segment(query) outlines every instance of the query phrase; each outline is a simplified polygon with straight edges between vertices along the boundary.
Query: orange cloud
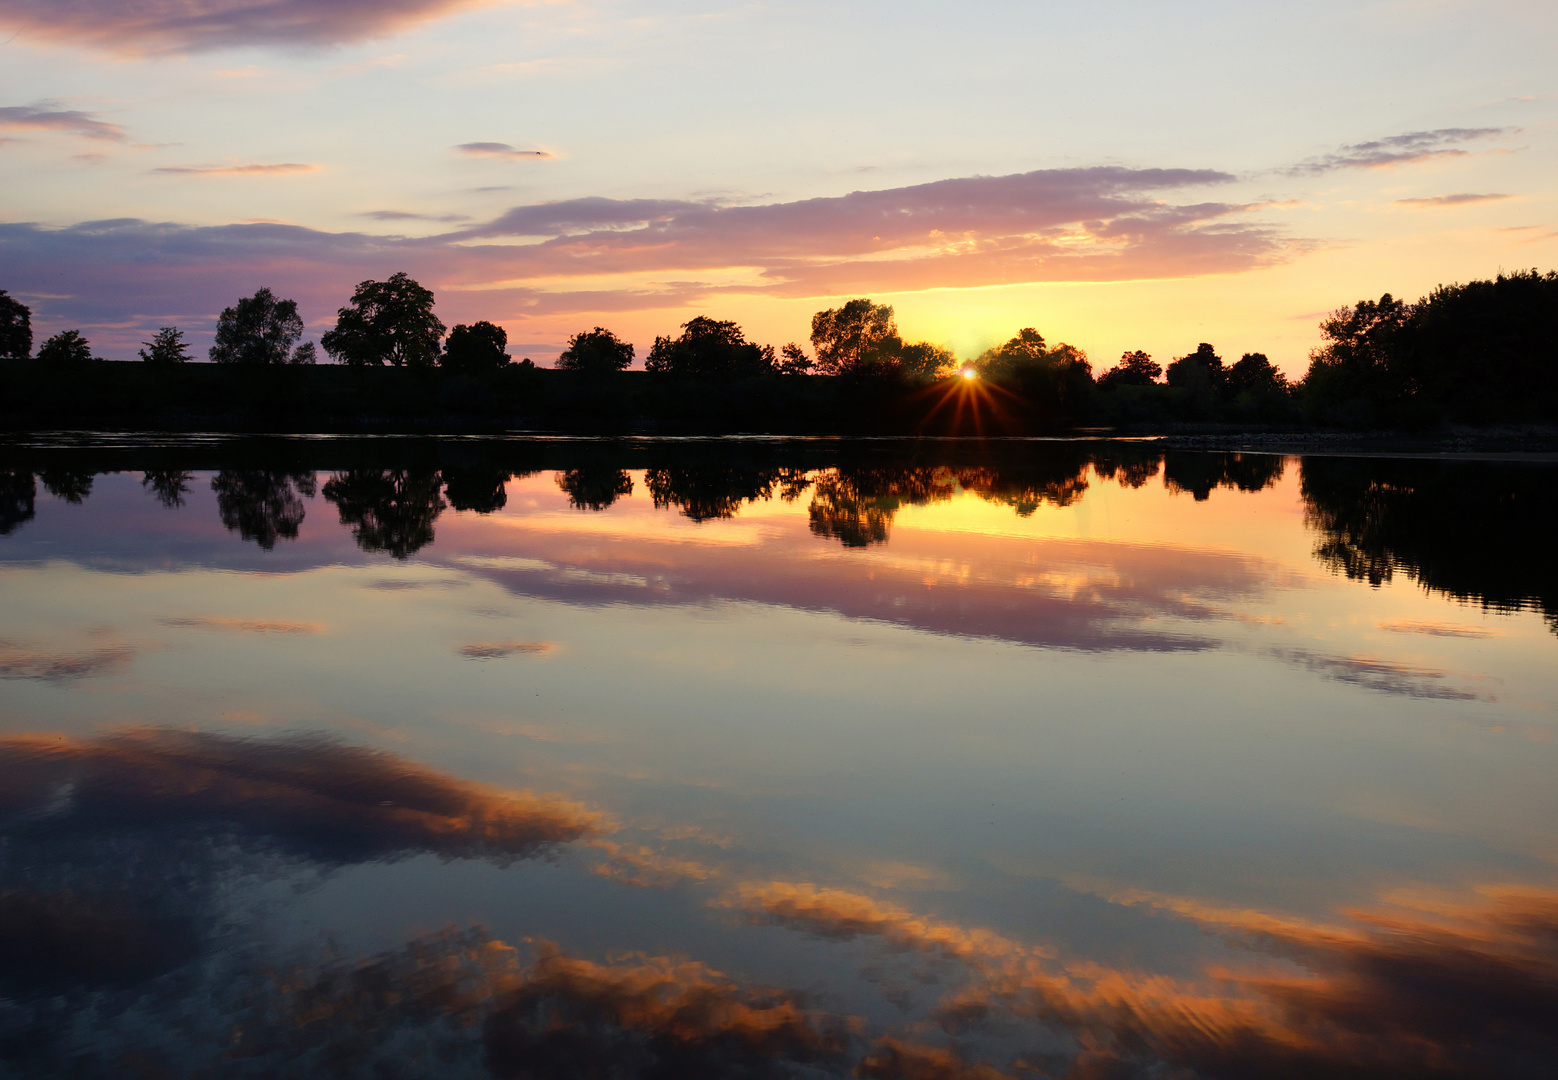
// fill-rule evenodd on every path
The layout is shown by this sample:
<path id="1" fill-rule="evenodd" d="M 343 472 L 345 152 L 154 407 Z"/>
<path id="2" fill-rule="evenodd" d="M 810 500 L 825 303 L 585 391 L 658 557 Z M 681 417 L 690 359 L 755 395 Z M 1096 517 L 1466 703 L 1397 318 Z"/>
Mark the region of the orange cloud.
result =
<path id="1" fill-rule="evenodd" d="M 248 619 L 220 617 L 170 617 L 159 620 L 163 625 L 181 628 L 210 629 L 258 633 L 274 633 L 294 635 L 313 635 L 323 632 L 324 627 L 321 623 L 278 620 Z"/>
<path id="2" fill-rule="evenodd" d="M 470 659 L 485 660 L 515 655 L 538 654 L 552 651 L 553 645 L 547 642 L 512 641 L 473 643 L 460 646 L 457 651 L 460 655 Z"/>

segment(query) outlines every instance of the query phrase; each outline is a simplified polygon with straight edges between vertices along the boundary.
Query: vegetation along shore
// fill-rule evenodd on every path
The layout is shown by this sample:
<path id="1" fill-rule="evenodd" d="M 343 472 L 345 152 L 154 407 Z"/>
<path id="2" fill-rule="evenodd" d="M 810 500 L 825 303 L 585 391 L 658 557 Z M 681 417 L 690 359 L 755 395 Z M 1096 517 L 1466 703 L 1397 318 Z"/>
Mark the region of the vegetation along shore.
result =
<path id="1" fill-rule="evenodd" d="M 263 288 L 220 313 L 207 363 L 194 363 L 182 329 L 163 326 L 140 351 L 141 361 L 98 360 L 80 331 L 64 330 L 34 347 L 30 310 L 0 290 L 0 423 L 12 431 L 67 426 L 239 430 L 524 430 L 568 432 L 1025 435 L 1104 430 L 1123 432 L 1442 432 L 1453 426 L 1558 424 L 1558 273 L 1529 270 L 1438 288 L 1414 304 L 1387 295 L 1335 311 L 1321 323 L 1322 342 L 1301 381 L 1291 381 L 1260 352 L 1227 359 L 1206 342 L 1165 363 L 1134 350 L 1101 371 L 1082 350 L 1023 327 L 1003 344 L 965 361 L 934 343 L 904 341 L 890 307 L 861 297 L 815 314 L 809 344 L 759 345 L 734 322 L 699 316 L 655 340 L 638 369 L 634 347 L 603 326 L 579 331 L 549 369 L 508 355 L 505 329 L 487 320 L 447 328 L 434 313 L 435 295 L 404 273 L 361 284 L 319 343 L 331 363 L 322 363 L 294 303 Z"/>

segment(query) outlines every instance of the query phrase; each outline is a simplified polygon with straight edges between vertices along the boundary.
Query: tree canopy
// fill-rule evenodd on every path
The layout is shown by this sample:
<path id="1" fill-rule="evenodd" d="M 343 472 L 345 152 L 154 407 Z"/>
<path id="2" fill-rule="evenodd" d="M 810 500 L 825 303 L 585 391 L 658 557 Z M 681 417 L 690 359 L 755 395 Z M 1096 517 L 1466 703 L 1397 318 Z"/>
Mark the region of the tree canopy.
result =
<path id="1" fill-rule="evenodd" d="M 30 319 L 30 308 L 11 297 L 6 291 L 0 289 L 0 358 L 28 359 L 31 355 L 33 336 Z"/>
<path id="2" fill-rule="evenodd" d="M 511 359 L 506 351 L 507 335 L 505 328 L 484 320 L 469 325 L 458 324 L 450 331 L 439 365 L 450 372 L 471 375 L 485 374 L 500 369 Z"/>
<path id="3" fill-rule="evenodd" d="M 720 321 L 699 316 L 682 325 L 683 333 L 677 338 L 657 337 L 646 359 L 645 367 L 647 371 L 696 378 L 728 378 L 772 372 L 774 364 L 773 350 L 748 342 L 739 326 L 734 321 Z"/>
<path id="4" fill-rule="evenodd" d="M 261 288 L 251 297 L 241 299 L 232 307 L 224 309 L 218 319 L 213 346 L 208 350 L 212 362 L 254 365 L 282 365 L 291 359 L 293 347 L 302 334 L 304 327 L 295 300 L 279 300 L 269 288 Z"/>
<path id="5" fill-rule="evenodd" d="M 593 330 L 576 333 L 569 340 L 568 347 L 559 355 L 555 367 L 560 370 L 600 373 L 623 370 L 631 365 L 635 352 L 633 345 L 617 337 L 612 331 L 596 325 Z"/>
<path id="6" fill-rule="evenodd" d="M 176 327 L 160 327 L 150 342 L 142 342 L 143 347 L 138 353 L 142 360 L 151 366 L 166 367 L 187 362 L 189 346 L 185 341 L 182 332 Z"/>
<path id="7" fill-rule="evenodd" d="M 813 316 L 810 337 L 816 356 L 816 369 L 824 374 L 866 374 L 883 367 L 901 344 L 891 305 L 879 305 L 866 298 L 856 298 L 838 308 L 819 311 Z"/>
<path id="8" fill-rule="evenodd" d="M 1110 389 L 1121 386 L 1145 386 L 1155 384 L 1163 374 L 1163 368 L 1144 351 L 1135 350 L 1123 353 L 1119 362 L 1116 366 L 1102 373 L 1097 379 L 1100 389 Z"/>
<path id="9" fill-rule="evenodd" d="M 79 368 L 89 364 L 93 359 L 88 340 L 77 330 L 67 330 L 54 335 L 45 341 L 39 350 L 37 360 L 47 367 L 60 370 Z"/>
<path id="10" fill-rule="evenodd" d="M 385 281 L 367 280 L 358 285 L 348 305 L 339 309 L 336 327 L 322 336 L 321 344 L 332 357 L 349 366 L 390 366 L 431 369 L 437 362 L 445 326 L 433 313 L 434 294 L 403 272 L 397 272 Z"/>

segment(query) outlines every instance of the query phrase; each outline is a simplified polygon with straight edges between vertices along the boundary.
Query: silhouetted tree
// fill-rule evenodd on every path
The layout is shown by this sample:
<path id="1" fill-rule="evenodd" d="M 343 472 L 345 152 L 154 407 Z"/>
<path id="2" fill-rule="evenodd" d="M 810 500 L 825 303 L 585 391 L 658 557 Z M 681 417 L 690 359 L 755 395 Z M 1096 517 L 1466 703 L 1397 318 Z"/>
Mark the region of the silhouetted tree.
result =
<path id="1" fill-rule="evenodd" d="M 379 366 L 385 364 L 423 369 L 432 368 L 437 361 L 445 325 L 433 314 L 434 294 L 403 272 L 397 272 L 385 281 L 366 280 L 358 285 L 348 306 L 339 309 L 336 327 L 322 336 L 321 344 L 332 357 L 350 366 Z"/>
<path id="2" fill-rule="evenodd" d="M 313 473 L 247 469 L 243 470 L 222 470 L 211 480 L 211 488 L 216 493 L 219 515 L 224 526 L 231 531 L 236 531 L 242 539 L 255 542 L 264 550 L 272 550 L 278 539 L 296 539 L 305 516 L 303 497 L 313 497 L 317 488 Z"/>
<path id="3" fill-rule="evenodd" d="M 1226 386 L 1227 374 L 1222 360 L 1212 345 L 1202 342 L 1195 351 L 1171 362 L 1166 369 L 1166 381 L 1169 386 L 1194 391 L 1218 393 Z"/>
<path id="4" fill-rule="evenodd" d="M 1121 386 L 1143 386 L 1155 384 L 1163 373 L 1163 368 L 1142 350 L 1124 352 L 1118 364 L 1099 376 L 1097 382 L 1100 389 L 1111 389 Z"/>
<path id="5" fill-rule="evenodd" d="M 388 471 L 359 469 L 333 475 L 323 488 L 324 497 L 336 505 L 343 525 L 350 526 L 358 546 L 368 552 L 385 552 L 398 559 L 404 559 L 434 540 L 433 523 L 445 507 L 439 474 L 430 470 L 402 470 Z"/>
<path id="6" fill-rule="evenodd" d="M 981 377 L 1016 393 L 1027 410 L 1046 420 L 1064 419 L 1083 415 L 1087 410 L 1094 387 L 1091 365 L 1083 351 L 1063 343 L 1050 348 L 1040 333 L 1032 327 L 1023 329 L 1001 346 L 987 350 L 972 363 Z"/>
<path id="7" fill-rule="evenodd" d="M 92 471 L 67 467 L 54 466 L 38 471 L 38 479 L 49 494 L 69 504 L 82 504 L 91 493 L 95 475 Z"/>
<path id="8" fill-rule="evenodd" d="M 782 358 L 775 366 L 779 374 L 788 375 L 797 375 L 809 373 L 814 365 L 812 359 L 807 356 L 801 346 L 795 342 L 789 342 L 779 351 Z"/>
<path id="9" fill-rule="evenodd" d="M 143 348 L 137 352 L 142 360 L 150 365 L 158 367 L 169 367 L 186 362 L 189 358 L 187 354 L 189 347 L 185 341 L 182 332 L 176 327 L 160 327 L 150 342 L 142 342 Z"/>
<path id="10" fill-rule="evenodd" d="M 31 355 L 33 336 L 30 320 L 30 308 L 11 297 L 6 291 L 0 289 L 0 358 L 28 359 Z"/>
<path id="11" fill-rule="evenodd" d="M 302 335 L 304 325 L 294 300 L 279 300 L 269 288 L 261 288 L 252 297 L 242 298 L 233 306 L 224 309 L 218 319 L 214 343 L 208 352 L 212 362 L 260 366 L 286 364 L 291 358 L 294 345 Z"/>
<path id="12" fill-rule="evenodd" d="M 825 374 L 865 374 L 879 371 L 899 349 L 901 343 L 896 327 L 893 308 L 888 305 L 878 305 L 866 298 L 856 298 L 839 307 L 818 312 L 813 315 L 810 339 L 816 355 L 816 369 Z"/>
<path id="13" fill-rule="evenodd" d="M 1303 385 L 1307 411 L 1323 422 L 1369 424 L 1380 418 L 1392 422 L 1421 409 L 1424 403 L 1416 400 L 1419 388 L 1411 370 L 1411 326 L 1416 314 L 1415 307 L 1386 294 L 1377 302 L 1365 300 L 1331 314 L 1320 325 L 1325 344 L 1311 354 L 1311 363 Z"/>
<path id="14" fill-rule="evenodd" d="M 557 475 L 557 486 L 569 496 L 570 503 L 576 510 L 601 511 L 611 506 L 618 498 L 633 493 L 633 483 L 627 471 L 593 464 L 574 469 L 561 471 Z"/>
<path id="15" fill-rule="evenodd" d="M 0 536 L 8 535 L 21 525 L 35 516 L 36 484 L 33 474 L 29 471 L 0 470 Z"/>
<path id="16" fill-rule="evenodd" d="M 476 375 L 488 374 L 503 368 L 511 359 L 506 351 L 507 335 L 505 328 L 484 320 L 471 324 L 458 324 L 449 332 L 439 364 L 443 369 L 455 374 Z"/>
<path id="17" fill-rule="evenodd" d="M 485 515 L 501 509 L 506 505 L 506 485 L 512 477 L 511 472 L 492 466 L 449 466 L 441 472 L 445 495 L 451 508 L 458 511 L 470 511 Z"/>
<path id="18" fill-rule="evenodd" d="M 1263 353 L 1246 353 L 1228 369 L 1227 385 L 1230 392 L 1236 395 L 1243 394 L 1269 395 L 1286 393 L 1289 387 L 1286 378 Z"/>
<path id="19" fill-rule="evenodd" d="M 192 477 L 191 473 L 179 470 L 145 470 L 142 475 L 142 487 L 151 491 L 161 505 L 170 509 L 181 507 L 185 504 L 185 496 L 189 490 L 188 484 Z"/>
<path id="20" fill-rule="evenodd" d="M 293 350 L 288 362 L 290 365 L 311 366 L 317 364 L 317 350 L 315 344 L 309 341 L 303 341 Z"/>
<path id="21" fill-rule="evenodd" d="M 720 321 L 698 316 L 683 325 L 683 333 L 677 338 L 657 337 L 646 359 L 645 369 L 652 372 L 695 378 L 729 378 L 762 374 L 772 370 L 772 352 L 747 341 L 739 326 L 734 321 Z"/>
<path id="22" fill-rule="evenodd" d="M 555 365 L 556 369 L 596 373 L 603 373 L 624 370 L 630 366 L 635 354 L 634 345 L 620 339 L 610 330 L 597 326 L 593 330 L 576 333 L 569 340 L 568 346 L 558 357 Z"/>
<path id="23" fill-rule="evenodd" d="M 88 340 L 84 338 L 78 330 L 66 330 L 51 336 L 39 348 L 37 361 L 48 369 L 59 371 L 80 370 L 91 364 L 93 358 Z"/>

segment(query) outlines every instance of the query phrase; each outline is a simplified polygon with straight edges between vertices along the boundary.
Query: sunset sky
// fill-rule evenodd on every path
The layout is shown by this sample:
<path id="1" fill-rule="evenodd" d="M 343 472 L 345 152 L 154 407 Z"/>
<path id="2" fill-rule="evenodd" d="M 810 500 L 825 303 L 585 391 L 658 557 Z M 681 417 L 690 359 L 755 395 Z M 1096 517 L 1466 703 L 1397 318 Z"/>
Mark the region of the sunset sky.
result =
<path id="1" fill-rule="evenodd" d="M 1297 376 L 1325 311 L 1386 291 L 1416 299 L 1437 284 L 1558 263 L 1558 7 L 1549 0 L 983 2 L 723 3 L 687 0 L 510 3 L 421 0 L 0 0 L 0 287 L 32 306 L 37 336 L 81 326 L 101 356 L 127 360 L 158 325 L 180 325 L 203 352 L 219 309 L 263 285 L 296 299 L 315 339 L 360 280 L 406 270 L 435 290 L 445 323 L 488 318 L 508 328 L 512 353 L 549 364 L 571 332 L 603 323 L 639 346 L 697 314 L 739 320 L 759 342 L 805 341 L 812 312 L 856 295 L 894 304 L 902 331 L 970 355 L 1028 325 L 1085 349 L 1099 371 L 1134 347 L 1165 361 L 1209 340 L 1227 358 L 1258 349 Z"/>

